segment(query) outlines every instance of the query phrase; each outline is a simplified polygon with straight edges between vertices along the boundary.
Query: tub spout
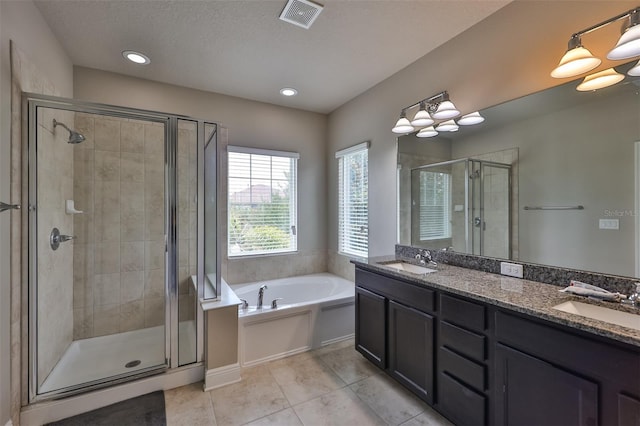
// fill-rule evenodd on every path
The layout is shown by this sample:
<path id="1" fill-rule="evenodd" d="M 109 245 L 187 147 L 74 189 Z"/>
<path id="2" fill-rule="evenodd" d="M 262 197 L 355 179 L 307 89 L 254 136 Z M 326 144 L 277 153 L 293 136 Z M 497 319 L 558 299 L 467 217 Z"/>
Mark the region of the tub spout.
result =
<path id="1" fill-rule="evenodd" d="M 261 309 L 263 304 L 264 291 L 269 288 L 266 286 L 268 285 L 262 285 L 259 290 L 258 297 L 257 305 L 256 307 L 257 309 Z"/>

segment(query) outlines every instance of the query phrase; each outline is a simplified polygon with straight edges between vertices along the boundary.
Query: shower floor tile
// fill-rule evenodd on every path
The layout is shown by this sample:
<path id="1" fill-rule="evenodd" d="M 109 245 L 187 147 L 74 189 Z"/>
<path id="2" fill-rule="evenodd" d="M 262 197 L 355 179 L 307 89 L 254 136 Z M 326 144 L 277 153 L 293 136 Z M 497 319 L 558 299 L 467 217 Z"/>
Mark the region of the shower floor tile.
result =
<path id="1" fill-rule="evenodd" d="M 73 341 L 40 388 L 41 393 L 47 392 L 106 378 L 164 364 L 165 358 L 165 340 L 164 325 L 127 332 Z M 124 367 L 128 362 L 140 360 L 140 365 L 130 368 Z"/>
<path id="2" fill-rule="evenodd" d="M 165 333 L 164 326 L 158 326 L 121 333 L 73 341 L 42 385 L 39 393 L 44 393 L 73 386 L 84 384 L 94 381 L 130 373 L 152 367 L 165 365 Z M 180 359 L 193 359 L 195 352 L 195 333 L 193 321 L 180 322 L 181 343 L 179 354 Z M 136 365 L 127 369 L 126 364 L 133 361 L 141 361 Z"/>

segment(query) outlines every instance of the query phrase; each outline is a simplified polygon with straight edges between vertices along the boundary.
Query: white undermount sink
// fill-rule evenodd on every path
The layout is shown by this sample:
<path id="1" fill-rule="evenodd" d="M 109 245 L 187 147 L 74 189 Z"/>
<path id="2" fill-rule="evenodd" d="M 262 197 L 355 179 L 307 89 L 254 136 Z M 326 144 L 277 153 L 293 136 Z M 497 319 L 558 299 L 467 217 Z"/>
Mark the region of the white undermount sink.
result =
<path id="1" fill-rule="evenodd" d="M 389 267 L 400 271 L 409 272 L 415 274 L 424 274 L 436 272 L 436 270 L 413 264 L 400 261 L 396 262 L 384 263 L 383 266 Z"/>
<path id="2" fill-rule="evenodd" d="M 618 325 L 635 329 L 640 331 L 640 314 L 634 314 L 607 308 L 601 306 L 593 305 L 575 301 L 567 301 L 552 307 L 561 311 L 578 315 Z"/>

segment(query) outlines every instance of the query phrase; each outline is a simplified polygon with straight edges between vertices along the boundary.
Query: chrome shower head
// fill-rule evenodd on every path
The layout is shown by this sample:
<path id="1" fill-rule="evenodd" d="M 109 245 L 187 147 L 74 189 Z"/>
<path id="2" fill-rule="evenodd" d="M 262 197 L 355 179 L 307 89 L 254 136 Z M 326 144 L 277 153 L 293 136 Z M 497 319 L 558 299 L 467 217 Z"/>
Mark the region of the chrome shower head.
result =
<path id="1" fill-rule="evenodd" d="M 86 139 L 83 135 L 76 131 L 71 129 L 64 124 L 65 123 L 60 122 L 53 118 L 53 122 L 54 128 L 58 126 L 59 125 L 65 128 L 69 133 L 69 138 L 67 142 L 71 144 L 77 144 L 82 142 Z"/>

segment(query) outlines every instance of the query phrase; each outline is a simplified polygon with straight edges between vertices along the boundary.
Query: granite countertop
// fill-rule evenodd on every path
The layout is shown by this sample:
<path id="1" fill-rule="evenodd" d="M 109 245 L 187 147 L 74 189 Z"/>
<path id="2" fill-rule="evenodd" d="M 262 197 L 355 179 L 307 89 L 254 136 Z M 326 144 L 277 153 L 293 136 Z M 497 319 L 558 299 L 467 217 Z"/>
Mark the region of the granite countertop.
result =
<path id="1" fill-rule="evenodd" d="M 379 272 L 424 286 L 445 291 L 514 311 L 543 319 L 636 346 L 640 348 L 640 331 L 610 323 L 560 311 L 551 307 L 563 302 L 572 300 L 597 305 L 640 315 L 640 310 L 617 303 L 595 301 L 582 297 L 559 292 L 564 287 L 490 273 L 439 263 L 434 269 L 438 272 L 422 275 L 400 271 L 387 267 L 382 264 L 397 260 L 414 263 L 414 261 L 394 256 L 386 256 L 352 261 L 355 265 L 374 272 Z"/>

